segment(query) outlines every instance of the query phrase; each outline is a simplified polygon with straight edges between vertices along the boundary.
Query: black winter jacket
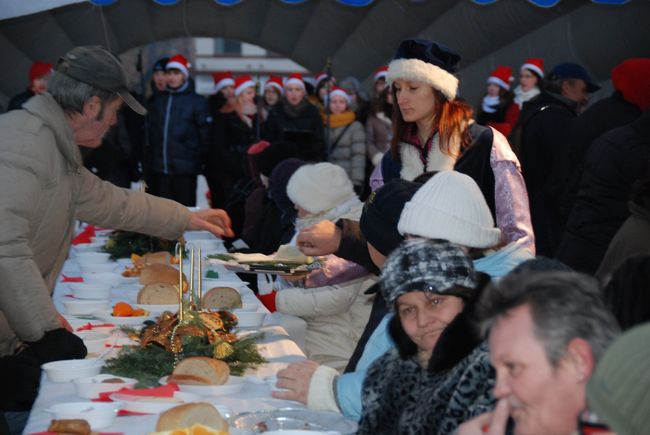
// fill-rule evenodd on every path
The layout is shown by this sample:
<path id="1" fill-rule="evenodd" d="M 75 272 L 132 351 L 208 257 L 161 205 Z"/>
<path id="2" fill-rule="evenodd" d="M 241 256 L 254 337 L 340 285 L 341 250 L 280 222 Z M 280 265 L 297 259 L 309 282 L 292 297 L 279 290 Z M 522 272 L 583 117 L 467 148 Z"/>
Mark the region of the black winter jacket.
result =
<path id="1" fill-rule="evenodd" d="M 201 96 L 195 93 L 193 83 L 191 80 L 178 89 L 154 96 L 149 105 L 149 139 L 151 146 L 151 171 L 158 174 L 181 175 L 190 175 L 199 173 L 208 153 L 212 120 L 206 100 Z"/>
<path id="2" fill-rule="evenodd" d="M 208 166 L 212 170 L 218 170 L 227 171 L 231 176 L 233 180 L 238 180 L 248 175 L 247 158 L 247 149 L 256 141 L 257 125 L 257 115 L 252 119 L 252 127 L 245 123 L 236 112 L 219 114 L 214 117 L 212 146 Z"/>
<path id="3" fill-rule="evenodd" d="M 19 94 L 12 97 L 8 105 L 7 111 L 21 109 L 23 104 L 28 100 L 36 94 L 29 89 Z"/>
<path id="4" fill-rule="evenodd" d="M 583 175 L 575 204 L 571 212 L 556 258 L 576 270 L 592 274 L 596 271 L 603 258 L 610 241 L 626 219 L 630 216 L 628 201 L 632 184 L 646 173 L 650 156 L 650 111 L 647 111 L 632 123 L 605 133 L 593 142 L 586 157 Z"/>

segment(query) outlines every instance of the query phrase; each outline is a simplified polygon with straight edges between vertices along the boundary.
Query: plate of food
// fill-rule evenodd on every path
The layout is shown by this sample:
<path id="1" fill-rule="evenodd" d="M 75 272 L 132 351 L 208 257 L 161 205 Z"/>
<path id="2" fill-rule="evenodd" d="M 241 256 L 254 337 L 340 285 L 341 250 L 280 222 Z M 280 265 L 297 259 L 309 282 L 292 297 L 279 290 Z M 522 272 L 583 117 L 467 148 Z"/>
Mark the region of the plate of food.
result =
<path id="1" fill-rule="evenodd" d="M 162 378 L 158 381 L 164 385 L 171 382 L 176 383 L 181 391 L 204 396 L 218 396 L 235 394 L 242 390 L 246 382 L 245 378 L 237 376 L 231 376 L 229 366 L 225 362 L 208 357 L 190 357 L 184 359 L 177 364 L 171 375 Z"/>
<path id="2" fill-rule="evenodd" d="M 225 253 L 208 255 L 209 261 L 214 264 L 222 264 L 226 269 L 238 272 L 265 273 L 273 274 L 290 275 L 298 276 L 306 274 L 321 267 L 320 263 L 312 257 L 304 255 L 297 247 L 288 245 L 282 245 L 274 255 L 267 255 L 256 253 L 249 254 L 241 253 Z"/>
<path id="3" fill-rule="evenodd" d="M 141 395 L 134 395 L 123 393 L 112 393 L 109 398 L 115 402 L 122 402 L 121 410 L 140 413 L 156 414 L 186 403 L 201 402 L 201 396 L 194 394 L 180 391 L 176 391 L 172 397 L 145 396 Z"/>
<path id="4" fill-rule="evenodd" d="M 119 325 L 139 325 L 148 320 L 154 320 L 156 316 L 141 308 L 136 308 L 125 302 L 118 302 L 113 306 L 112 310 L 100 310 L 93 312 L 93 316 L 101 320 Z"/>

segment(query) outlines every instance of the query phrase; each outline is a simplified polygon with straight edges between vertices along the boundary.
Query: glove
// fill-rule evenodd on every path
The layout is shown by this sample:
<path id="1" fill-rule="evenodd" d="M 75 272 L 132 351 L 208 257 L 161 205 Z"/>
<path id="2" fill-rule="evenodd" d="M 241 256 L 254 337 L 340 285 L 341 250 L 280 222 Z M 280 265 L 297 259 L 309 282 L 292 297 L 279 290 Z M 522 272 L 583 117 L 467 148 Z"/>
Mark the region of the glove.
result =
<path id="1" fill-rule="evenodd" d="M 33 358 L 41 364 L 53 361 L 71 359 L 81 359 L 85 358 L 87 354 L 87 350 L 81 338 L 63 328 L 59 328 L 51 331 L 47 331 L 41 339 L 35 342 L 28 342 L 26 347 L 19 355 Z"/>
<path id="2" fill-rule="evenodd" d="M 257 297 L 269 311 L 273 313 L 277 311 L 276 304 L 276 296 L 277 292 L 275 290 L 270 293 L 263 295 L 258 294 Z"/>

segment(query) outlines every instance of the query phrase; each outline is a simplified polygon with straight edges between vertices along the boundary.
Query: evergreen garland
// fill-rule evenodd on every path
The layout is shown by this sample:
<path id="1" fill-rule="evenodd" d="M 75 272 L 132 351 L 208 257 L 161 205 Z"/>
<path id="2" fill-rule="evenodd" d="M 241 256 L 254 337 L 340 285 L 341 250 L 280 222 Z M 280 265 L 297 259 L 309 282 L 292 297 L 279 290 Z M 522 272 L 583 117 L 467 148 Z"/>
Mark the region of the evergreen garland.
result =
<path id="1" fill-rule="evenodd" d="M 128 258 L 134 253 L 141 256 L 149 252 L 166 251 L 175 256 L 175 246 L 178 241 L 172 240 L 166 240 L 143 234 L 129 231 L 116 230 L 112 232 L 103 250 L 111 254 L 111 259 Z"/>

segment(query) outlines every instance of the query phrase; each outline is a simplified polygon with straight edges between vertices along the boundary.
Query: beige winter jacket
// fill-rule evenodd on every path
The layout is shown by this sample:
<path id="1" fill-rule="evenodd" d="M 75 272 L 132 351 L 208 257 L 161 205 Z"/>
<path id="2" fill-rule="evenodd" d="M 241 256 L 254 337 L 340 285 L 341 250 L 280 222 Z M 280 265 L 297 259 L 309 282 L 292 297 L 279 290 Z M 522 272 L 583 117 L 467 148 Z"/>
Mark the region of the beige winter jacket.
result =
<path id="1" fill-rule="evenodd" d="M 46 331 L 61 327 L 51 296 L 54 286 L 70 247 L 75 219 L 101 226 L 136 231 L 170 239 L 178 238 L 188 225 L 189 211 L 175 202 L 120 188 L 99 179 L 83 167 L 80 152 L 74 140 L 72 131 L 63 111 L 48 93 L 34 97 L 26 103 L 23 110 L 11 111 L 0 118 L 0 229 L 0 356 L 12 353 L 19 341 L 35 341 L 40 339 Z"/>
<path id="2" fill-rule="evenodd" d="M 364 127 L 360 122 L 354 121 L 346 130 L 346 126 L 338 127 L 330 130 L 330 141 L 332 145 L 337 144 L 330 152 L 329 162 L 340 166 L 344 169 L 355 186 L 363 186 L 365 177 L 366 148 Z"/>

